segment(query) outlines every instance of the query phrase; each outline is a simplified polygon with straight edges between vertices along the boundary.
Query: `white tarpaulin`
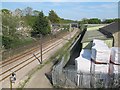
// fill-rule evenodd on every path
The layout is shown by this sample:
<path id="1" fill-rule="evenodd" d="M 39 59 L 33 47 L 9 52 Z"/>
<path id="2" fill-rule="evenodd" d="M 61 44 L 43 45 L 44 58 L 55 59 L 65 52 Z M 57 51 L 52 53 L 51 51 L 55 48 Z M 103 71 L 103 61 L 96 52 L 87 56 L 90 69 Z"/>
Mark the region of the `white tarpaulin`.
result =
<path id="1" fill-rule="evenodd" d="M 115 65 L 111 63 L 109 65 L 109 73 L 112 74 L 120 74 L 120 65 Z"/>
<path id="2" fill-rule="evenodd" d="M 116 47 L 112 47 L 111 50 L 111 61 L 117 64 L 120 64 L 120 48 Z"/>
<path id="3" fill-rule="evenodd" d="M 93 39 L 93 43 L 92 46 L 98 45 L 101 44 L 101 45 L 105 43 L 103 42 L 105 41 L 97 39 Z"/>
<path id="4" fill-rule="evenodd" d="M 92 48 L 92 53 L 91 58 L 96 61 L 99 62 L 109 63 L 110 58 L 110 54 L 111 52 L 107 45 L 103 42 L 102 41 L 98 43 L 99 42 L 93 41 L 95 43 L 93 47 Z"/>
<path id="5" fill-rule="evenodd" d="M 114 88 L 115 87 L 119 87 L 120 85 L 120 65 L 115 65 L 111 63 L 109 66 L 110 78 L 110 86 Z"/>
<path id="6" fill-rule="evenodd" d="M 87 49 L 83 49 L 81 52 L 79 57 L 75 59 L 76 64 L 77 66 L 77 70 L 78 72 L 82 72 L 89 73 L 90 72 L 90 68 L 91 62 L 90 63 L 91 55 L 91 50 Z"/>
<path id="7" fill-rule="evenodd" d="M 79 57 L 75 59 L 75 63 L 76 61 L 78 76 L 77 74 L 78 80 L 78 81 L 77 85 L 81 87 L 82 88 L 90 88 L 90 78 L 91 80 L 90 70 L 91 60 L 90 62 L 91 54 L 91 50 L 85 49 L 84 48 L 81 52 Z"/>
<path id="8" fill-rule="evenodd" d="M 91 83 L 93 87 L 98 88 L 104 87 L 108 87 L 109 78 L 108 77 L 109 69 L 109 65 L 107 64 L 94 64 L 94 62 L 90 63 L 92 64 L 91 67 L 92 65 L 91 74 L 92 74 L 91 79 Z"/>
<path id="9" fill-rule="evenodd" d="M 91 70 L 91 73 L 94 74 L 104 73 L 107 74 L 109 73 L 109 65 L 107 64 L 94 64 L 94 62 L 92 62 L 93 65 L 91 66 L 93 66 Z"/>

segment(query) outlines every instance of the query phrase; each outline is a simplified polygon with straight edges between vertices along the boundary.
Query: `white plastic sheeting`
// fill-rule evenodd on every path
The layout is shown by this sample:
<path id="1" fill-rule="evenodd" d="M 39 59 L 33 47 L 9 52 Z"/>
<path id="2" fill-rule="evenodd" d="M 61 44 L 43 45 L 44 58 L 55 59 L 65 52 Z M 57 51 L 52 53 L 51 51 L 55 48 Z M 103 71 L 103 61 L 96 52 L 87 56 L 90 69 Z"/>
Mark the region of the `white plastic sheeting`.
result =
<path id="1" fill-rule="evenodd" d="M 78 80 L 77 85 L 81 87 L 82 88 L 88 88 L 92 87 L 97 88 L 109 88 L 107 87 L 118 85 L 119 87 L 120 83 L 119 85 L 120 79 L 120 65 L 115 65 L 110 63 L 110 55 L 112 55 L 112 59 L 115 63 L 119 63 L 118 57 L 119 57 L 120 52 L 118 48 L 117 47 L 113 47 L 112 49 L 109 49 L 107 45 L 103 42 L 105 41 L 99 40 L 95 40 L 93 41 L 94 43 L 92 49 L 93 50 L 86 49 L 82 49 L 82 50 L 79 57 L 75 59 L 75 63 L 77 68 L 78 75 L 77 73 Z M 107 64 L 96 64 L 90 60 L 92 59 L 91 58 L 97 61 L 98 62 L 109 63 Z M 112 50 L 112 52 L 110 51 Z M 117 81 L 117 85 L 116 83 Z"/>
<path id="2" fill-rule="evenodd" d="M 105 45 L 104 41 L 100 40 L 93 40 L 94 44 L 94 46 L 92 48 L 92 53 L 91 58 L 96 61 L 98 62 L 109 63 L 111 50 L 110 50 L 106 44 Z"/>
<path id="3" fill-rule="evenodd" d="M 111 50 L 111 61 L 117 64 L 120 64 L 120 48 L 116 47 L 112 47 Z"/>
<path id="4" fill-rule="evenodd" d="M 109 73 L 112 74 L 120 74 L 120 65 L 115 65 L 111 63 L 109 65 Z"/>
<path id="5" fill-rule="evenodd" d="M 104 41 L 102 40 L 97 39 L 93 39 L 93 43 L 92 46 L 95 46 L 100 44 L 104 44 Z"/>
<path id="6" fill-rule="evenodd" d="M 82 88 L 90 88 L 90 81 L 91 77 L 90 73 L 91 61 L 90 62 L 91 54 L 91 50 L 85 49 L 84 48 L 81 52 L 79 57 L 75 59 L 75 63 L 76 61 L 78 76 L 77 74 L 78 80 L 77 85 L 81 87 Z"/>
<path id="7" fill-rule="evenodd" d="M 91 50 L 87 49 L 83 49 L 81 52 L 79 57 L 75 59 L 76 67 L 77 65 L 77 70 L 78 72 L 82 72 L 89 73 L 90 71 L 90 67 L 91 63 L 90 58 L 91 60 Z"/>
<path id="8" fill-rule="evenodd" d="M 110 63 L 109 67 L 110 81 L 110 86 L 114 88 L 115 86 L 115 88 L 120 86 L 120 65 L 115 65 L 111 63 Z"/>
<path id="9" fill-rule="evenodd" d="M 94 62 L 91 63 L 92 65 L 91 73 L 93 74 L 106 73 L 106 74 L 109 73 L 109 64 L 94 64 Z"/>
<path id="10" fill-rule="evenodd" d="M 107 64 L 94 64 L 94 62 L 90 63 L 92 64 L 91 67 L 92 65 L 91 72 L 92 76 L 91 77 L 91 85 L 95 88 L 108 87 L 109 78 L 108 77 L 109 69 L 109 65 Z"/>

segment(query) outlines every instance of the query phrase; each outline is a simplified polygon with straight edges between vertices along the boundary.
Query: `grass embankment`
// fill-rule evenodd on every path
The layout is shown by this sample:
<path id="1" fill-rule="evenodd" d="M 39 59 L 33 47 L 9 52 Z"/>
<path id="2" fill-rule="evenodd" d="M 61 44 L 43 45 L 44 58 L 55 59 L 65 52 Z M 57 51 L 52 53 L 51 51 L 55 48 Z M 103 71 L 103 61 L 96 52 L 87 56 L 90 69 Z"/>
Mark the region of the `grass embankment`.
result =
<path id="1" fill-rule="evenodd" d="M 41 69 L 46 65 L 52 62 L 53 64 L 53 65 L 57 62 L 61 61 L 63 56 L 65 56 L 65 58 L 67 58 L 68 53 L 69 55 L 69 50 L 68 50 L 72 44 L 76 39 L 77 35 L 78 37 L 79 32 L 70 40 L 68 40 L 70 41 L 66 43 L 63 47 L 58 50 L 57 49 L 57 53 L 56 51 L 54 55 L 49 58 L 51 59 L 49 59 L 42 63 L 44 64 L 40 65 L 37 66 L 33 69 L 27 74 L 27 78 L 24 79 L 26 80 L 24 80 L 19 84 L 18 89 L 18 90 L 22 90 L 25 86 L 27 83 L 27 81 L 28 83 L 30 79 L 34 74 L 35 73 L 39 70 Z M 67 61 L 64 61 L 65 64 Z M 65 60 L 65 59 L 64 58 L 64 60 Z M 68 59 L 66 59 L 66 60 L 67 60 Z"/>

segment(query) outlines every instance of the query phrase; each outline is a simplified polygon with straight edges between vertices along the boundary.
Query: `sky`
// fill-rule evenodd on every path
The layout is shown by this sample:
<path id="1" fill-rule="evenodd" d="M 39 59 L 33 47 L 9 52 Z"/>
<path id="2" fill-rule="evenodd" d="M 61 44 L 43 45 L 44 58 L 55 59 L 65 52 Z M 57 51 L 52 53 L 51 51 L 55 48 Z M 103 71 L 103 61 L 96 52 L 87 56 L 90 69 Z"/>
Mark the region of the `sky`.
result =
<path id="1" fill-rule="evenodd" d="M 55 0 L 52 0 L 53 2 L 2 2 L 2 8 L 5 8 L 10 10 L 13 11 L 17 8 L 23 9 L 29 6 L 30 7 L 34 9 L 32 10 L 37 10 L 41 11 L 42 10 L 46 16 L 47 16 L 50 10 L 54 10 L 58 15 L 59 16 L 62 18 L 74 20 L 81 20 L 83 18 L 98 18 L 102 19 L 113 18 L 117 18 L 118 16 L 118 2 L 107 2 L 109 1 L 103 2 L 60 2 L 60 0 L 56 0 L 57 2 L 54 2 Z"/>

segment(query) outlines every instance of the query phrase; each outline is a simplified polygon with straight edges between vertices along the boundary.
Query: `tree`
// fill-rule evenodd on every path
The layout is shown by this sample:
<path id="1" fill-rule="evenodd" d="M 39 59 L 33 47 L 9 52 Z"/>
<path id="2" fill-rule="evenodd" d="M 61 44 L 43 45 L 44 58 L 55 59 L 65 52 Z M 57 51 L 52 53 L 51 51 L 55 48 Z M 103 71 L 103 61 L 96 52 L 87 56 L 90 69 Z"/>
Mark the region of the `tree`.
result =
<path id="1" fill-rule="evenodd" d="M 27 17 L 28 16 L 32 15 L 32 8 L 31 7 L 27 7 L 24 9 L 24 13 Z"/>
<path id="2" fill-rule="evenodd" d="M 91 24 L 100 24 L 101 22 L 101 20 L 97 18 L 92 18 L 88 20 L 88 23 Z"/>
<path id="3" fill-rule="evenodd" d="M 16 27 L 19 21 L 18 18 L 11 15 L 9 10 L 5 9 L 7 10 L 2 10 L 2 28 L 3 26 L 2 30 L 3 34 L 10 33 L 8 34 L 12 36 L 14 35 L 16 31 Z M 5 32 L 6 33 L 4 33 L 4 32 Z"/>
<path id="4" fill-rule="evenodd" d="M 41 11 L 39 14 L 39 15 L 36 20 L 33 26 L 33 31 L 31 32 L 32 36 L 35 36 L 39 34 L 45 35 L 50 33 L 50 27 L 48 19 L 44 16 L 43 12 Z"/>
<path id="5" fill-rule="evenodd" d="M 38 16 L 40 12 L 36 10 L 34 10 L 33 13 L 34 16 Z"/>
<path id="6" fill-rule="evenodd" d="M 52 10 L 50 11 L 49 12 L 49 16 L 48 17 L 52 24 L 53 23 L 60 23 L 60 19 L 58 15 Z"/>
<path id="7" fill-rule="evenodd" d="M 2 9 L 2 14 L 9 15 L 11 14 L 10 10 L 6 9 Z"/>
<path id="8" fill-rule="evenodd" d="M 114 19 L 106 19 L 101 23 L 111 23 L 115 21 Z"/>
<path id="9" fill-rule="evenodd" d="M 19 17 L 23 16 L 23 13 L 21 9 L 17 8 L 14 12 L 14 15 Z"/>
<path id="10" fill-rule="evenodd" d="M 1 13 L 2 17 L 2 45 L 7 49 L 11 48 L 12 46 L 12 44 L 15 39 L 18 40 L 18 36 L 16 34 L 16 26 L 17 26 L 19 22 L 18 18 L 12 15 L 11 13 L 12 12 L 6 9 L 2 9 L 2 15 Z"/>
<path id="11" fill-rule="evenodd" d="M 83 24 L 88 24 L 88 19 L 87 18 L 83 18 L 82 21 Z"/>

